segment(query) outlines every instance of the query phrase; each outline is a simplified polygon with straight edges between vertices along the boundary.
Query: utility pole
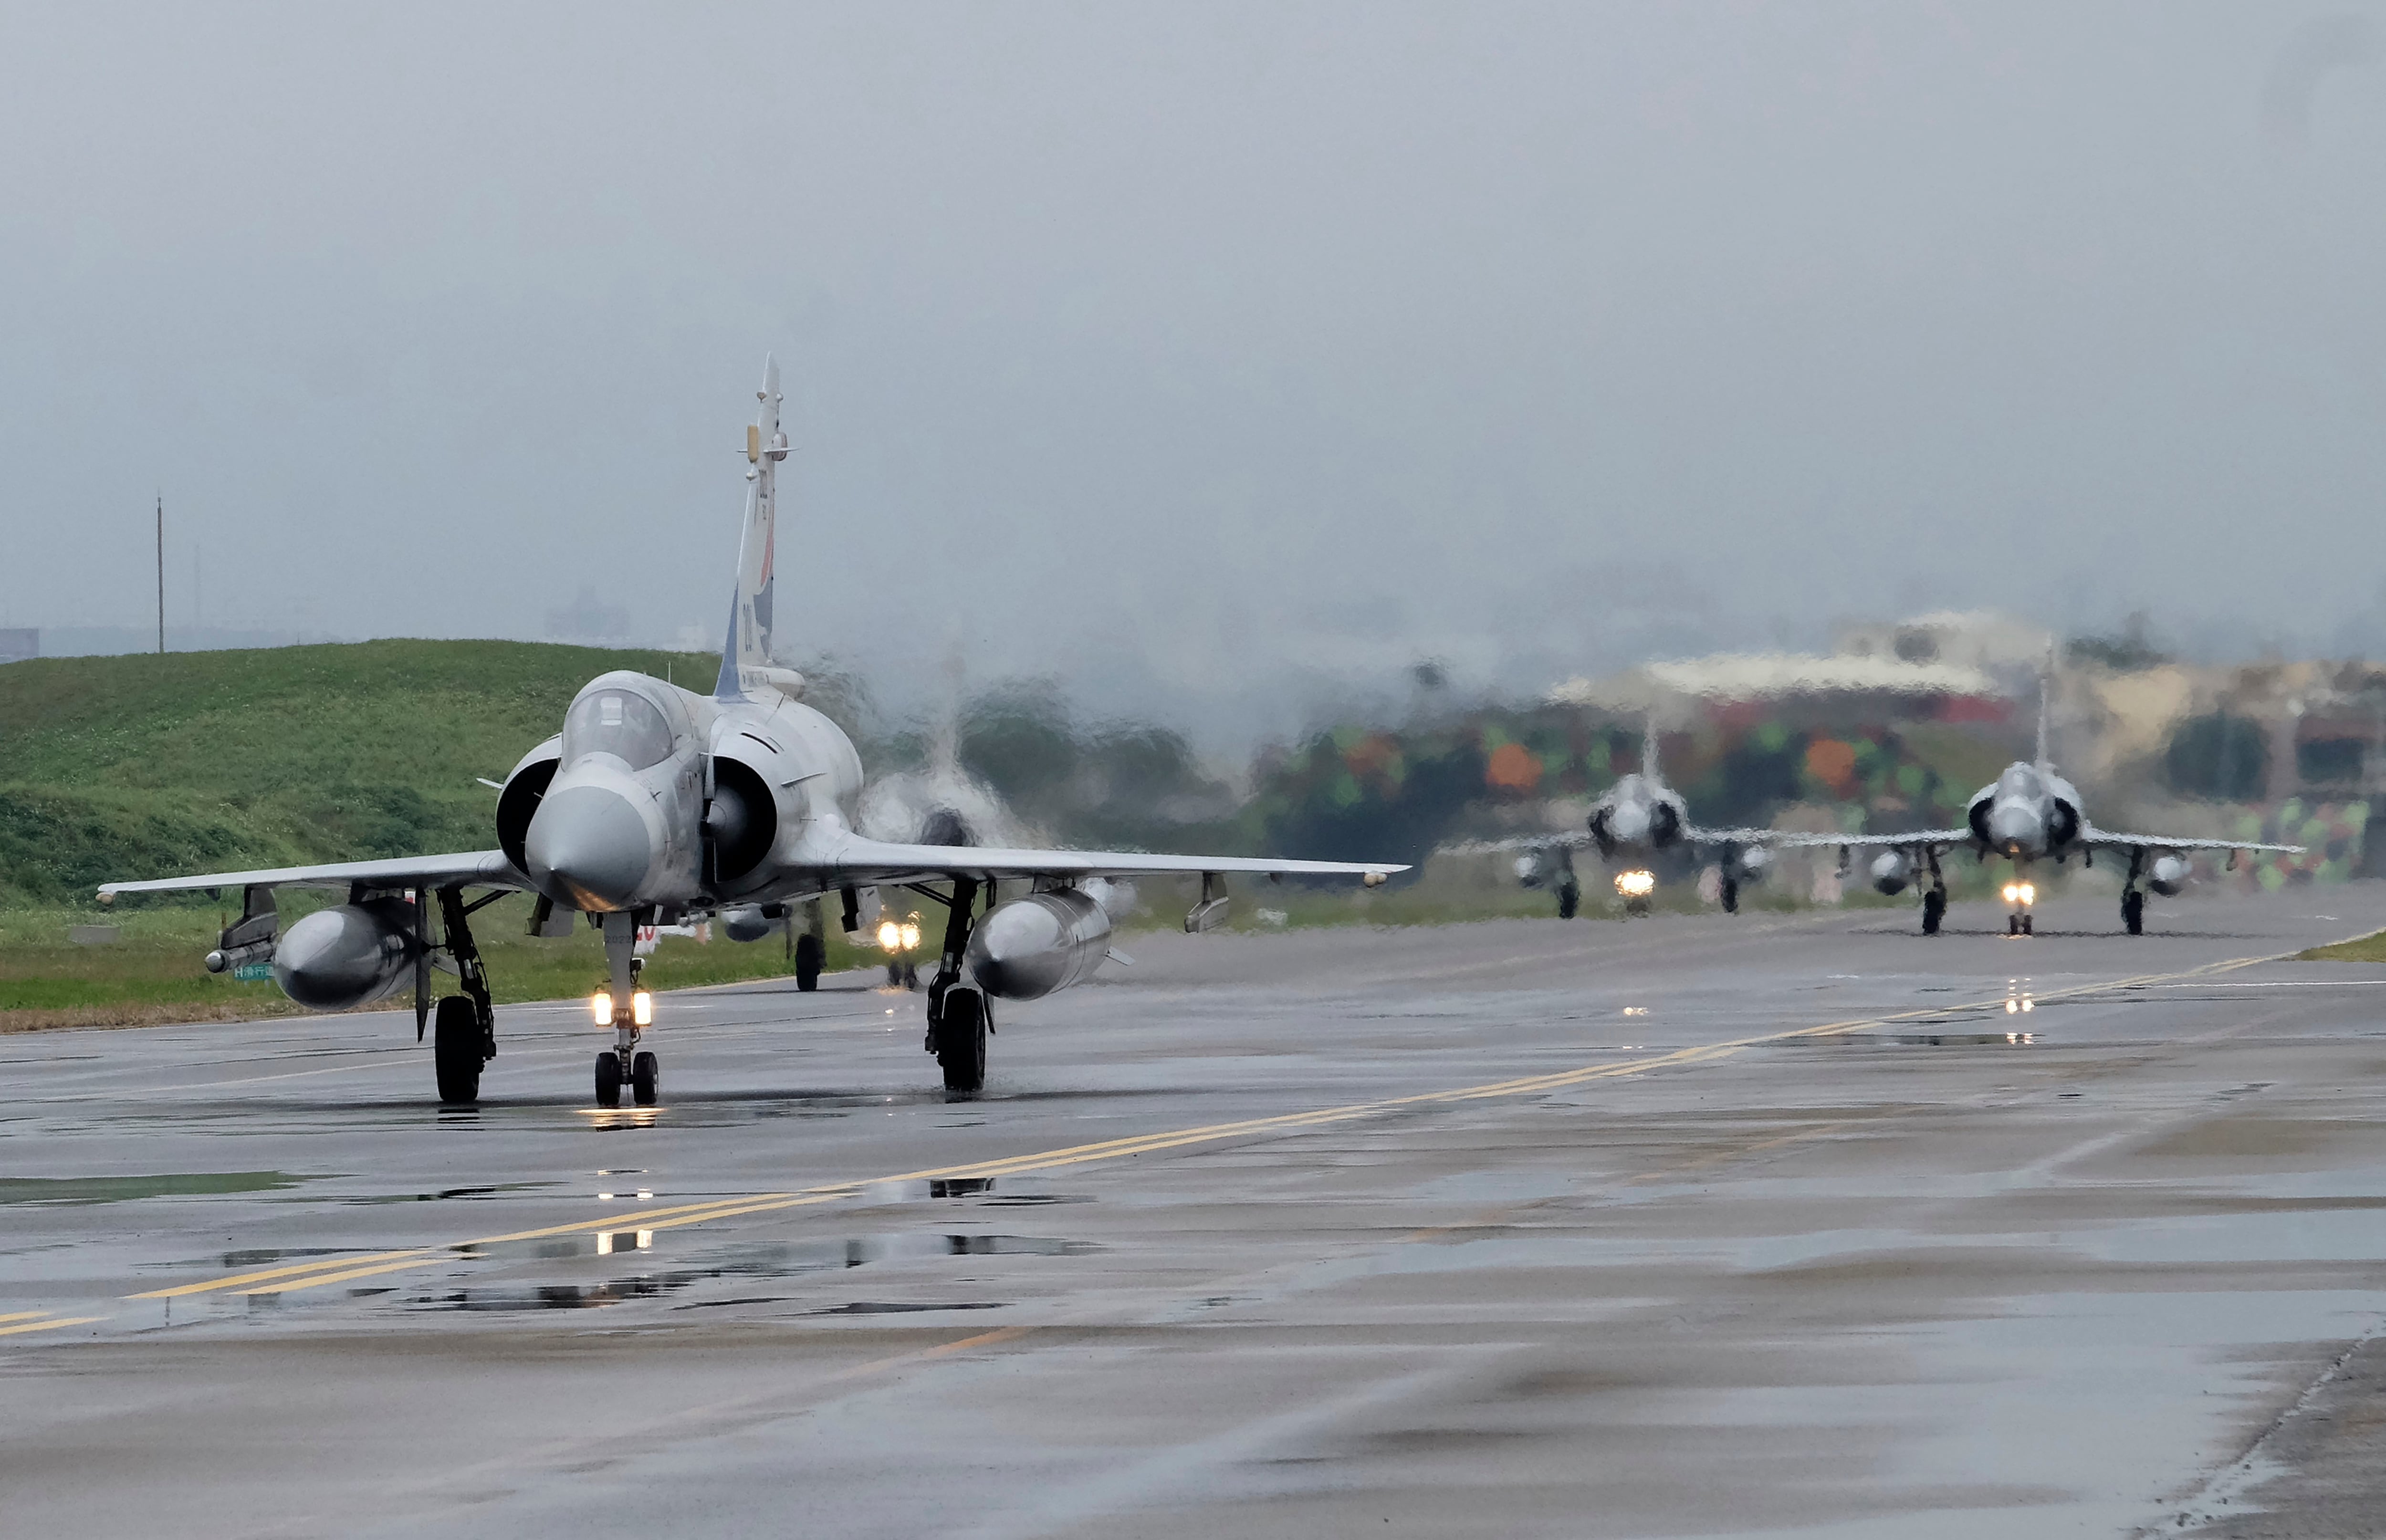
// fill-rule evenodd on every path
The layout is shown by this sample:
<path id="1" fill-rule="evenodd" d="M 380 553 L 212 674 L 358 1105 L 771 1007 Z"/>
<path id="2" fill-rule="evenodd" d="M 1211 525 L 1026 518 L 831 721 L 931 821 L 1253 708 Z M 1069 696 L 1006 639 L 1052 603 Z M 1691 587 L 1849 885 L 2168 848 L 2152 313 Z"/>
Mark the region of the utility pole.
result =
<path id="1" fill-rule="evenodd" d="M 156 518 L 157 615 L 157 652 L 162 656 L 165 651 L 165 588 L 163 570 L 162 492 L 157 496 Z"/>

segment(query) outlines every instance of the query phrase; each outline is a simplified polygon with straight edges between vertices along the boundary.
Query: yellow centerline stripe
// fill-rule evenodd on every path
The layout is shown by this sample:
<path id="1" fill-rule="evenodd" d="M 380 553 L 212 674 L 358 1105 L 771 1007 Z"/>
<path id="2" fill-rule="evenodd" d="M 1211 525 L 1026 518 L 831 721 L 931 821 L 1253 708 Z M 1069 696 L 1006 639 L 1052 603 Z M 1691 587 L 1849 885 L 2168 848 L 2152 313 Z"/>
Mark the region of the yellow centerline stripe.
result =
<path id="1" fill-rule="evenodd" d="M 987 1179 L 1098 1163 L 1251 1135 L 1327 1126 L 1404 1108 L 1540 1094 L 1595 1081 L 1716 1060 L 1755 1047 L 1924 1018 L 2002 1008 L 2007 997 L 1938 1005 L 1699 1045 L 1625 1061 L 1304 1111 L 1104 1141 L 985 1161 L 831 1183 L 802 1189 L 630 1211 L 465 1241 L 403 1250 L 319 1259 L 127 1296 L 132 1299 L 169 1298 L 206 1293 L 288 1293 L 403 1271 L 483 1247 L 571 1234 L 633 1230 L 659 1230 L 814 1206 L 857 1196 L 871 1186 L 930 1180 Z M 2223 960 L 2179 971 L 2086 983 L 2031 995 L 2037 1004 L 2216 974 L 2291 954 Z"/>
<path id="2" fill-rule="evenodd" d="M 56 1319 L 25 1322 L 21 1324 L 0 1326 L 0 1336 L 8 1336 L 97 1322 L 109 1318 L 103 1316 Z"/>

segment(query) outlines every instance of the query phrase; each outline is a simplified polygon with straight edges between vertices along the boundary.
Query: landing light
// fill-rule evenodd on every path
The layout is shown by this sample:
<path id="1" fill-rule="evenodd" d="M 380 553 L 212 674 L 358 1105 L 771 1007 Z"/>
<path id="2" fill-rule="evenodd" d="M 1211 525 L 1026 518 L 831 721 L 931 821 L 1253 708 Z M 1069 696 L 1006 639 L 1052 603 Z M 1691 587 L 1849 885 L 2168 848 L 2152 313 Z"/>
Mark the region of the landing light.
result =
<path id="1" fill-rule="evenodd" d="M 1645 870 L 1636 870 L 1619 873 L 1614 879 L 1614 885 L 1619 895 L 1630 898 L 1645 897 L 1652 892 L 1655 885 L 1654 872 Z"/>
<path id="2" fill-rule="evenodd" d="M 653 1001 L 651 993 L 645 990 L 634 991 L 632 1000 L 633 1022 L 641 1027 L 651 1025 L 653 1018 Z"/>
<path id="3" fill-rule="evenodd" d="M 893 951 L 898 949 L 901 944 L 901 927 L 892 920 L 882 922 L 878 929 L 877 935 L 878 943 L 884 950 Z"/>
<path id="4" fill-rule="evenodd" d="M 609 992 L 601 990 L 592 996 L 590 1004 L 594 1021 L 600 1026 L 609 1026 L 613 1020 L 613 999 Z"/>
<path id="5" fill-rule="evenodd" d="M 914 950 L 919 946 L 921 939 L 920 927 L 914 923 L 906 923 L 901 928 L 901 945 L 903 949 L 907 951 Z"/>
<path id="6" fill-rule="evenodd" d="M 2033 903 L 2035 898 L 2035 885 L 2028 883 L 2009 883 L 2003 889 L 2003 897 L 2010 904 L 2028 906 Z"/>

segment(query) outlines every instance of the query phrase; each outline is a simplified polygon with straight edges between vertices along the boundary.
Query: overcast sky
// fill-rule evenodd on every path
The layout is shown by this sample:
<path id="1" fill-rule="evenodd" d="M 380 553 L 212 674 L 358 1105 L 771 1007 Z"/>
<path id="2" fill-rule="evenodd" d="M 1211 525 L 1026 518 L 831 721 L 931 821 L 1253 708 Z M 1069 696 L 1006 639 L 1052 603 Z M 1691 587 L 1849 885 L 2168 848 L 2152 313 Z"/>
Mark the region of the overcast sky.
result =
<path id="1" fill-rule="evenodd" d="M 654 640 L 712 632 L 724 607 L 743 488 L 742 435 L 766 350 L 784 361 L 795 457 L 778 567 L 784 649 L 858 660 L 899 701 L 960 642 L 976 676 L 1048 671 L 1111 709 L 1148 697 L 1212 732 L 1268 727 L 1330 679 L 1378 687 L 1419 657 L 1511 688 L 1705 645 L 1821 642 L 1830 620 L 1990 603 L 2074 626 L 2150 609 L 2159 632 L 2205 646 L 2386 645 L 2386 15 L 2303 5 L 1248 5 L 120 7 L 18 3 L 0 14 L 0 607 L 15 625 L 148 624 L 151 496 L 168 499 L 170 620 L 190 620 L 200 538 L 207 622 L 332 633 L 542 636 L 584 590 Z"/>

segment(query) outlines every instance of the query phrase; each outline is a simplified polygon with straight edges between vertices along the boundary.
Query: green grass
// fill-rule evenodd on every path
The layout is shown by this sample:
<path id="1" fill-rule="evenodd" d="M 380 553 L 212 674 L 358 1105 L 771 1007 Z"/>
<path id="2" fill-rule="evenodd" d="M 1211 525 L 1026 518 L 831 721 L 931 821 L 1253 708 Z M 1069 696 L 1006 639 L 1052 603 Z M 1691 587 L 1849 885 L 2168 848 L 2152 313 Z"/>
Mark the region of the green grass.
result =
<path id="1" fill-rule="evenodd" d="M 495 795 L 474 778 L 502 779 L 521 755 L 556 732 L 571 696 L 594 674 L 623 667 L 709 684 L 717 664 L 714 657 L 519 643 L 402 641 L 253 650 L 32 660 L 0 666 L 0 906 L 84 901 L 102 880 L 490 847 Z"/>
<path id="2" fill-rule="evenodd" d="M 2386 931 L 2330 945 L 2308 949 L 2297 954 L 2296 960 L 2367 963 L 2386 963 Z"/>

